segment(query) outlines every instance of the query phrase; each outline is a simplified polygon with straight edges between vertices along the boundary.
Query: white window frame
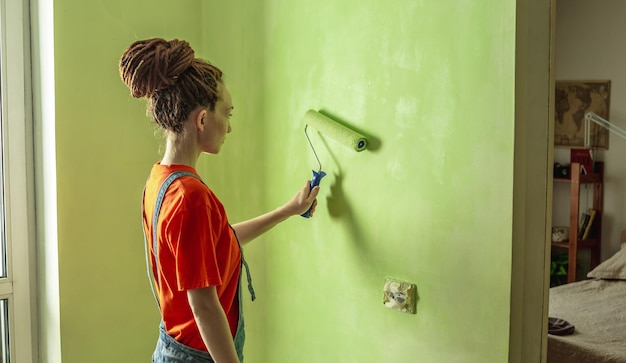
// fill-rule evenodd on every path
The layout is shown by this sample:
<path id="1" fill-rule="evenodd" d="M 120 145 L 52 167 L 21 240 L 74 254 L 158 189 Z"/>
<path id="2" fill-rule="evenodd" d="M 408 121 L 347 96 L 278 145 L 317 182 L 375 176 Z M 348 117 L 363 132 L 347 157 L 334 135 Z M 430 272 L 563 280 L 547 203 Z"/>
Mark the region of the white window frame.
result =
<path id="1" fill-rule="evenodd" d="M 7 246 L 7 267 L 8 277 L 0 280 L 0 292 L 3 298 L 9 298 L 9 329 L 10 363 L 34 363 L 37 359 L 36 282 L 35 259 L 35 237 L 34 148 L 30 67 L 29 0 L 0 0 L 1 11 L 0 32 L 2 39 L 2 76 L 1 80 L 2 94 L 2 132 L 5 222 L 5 230 Z"/>

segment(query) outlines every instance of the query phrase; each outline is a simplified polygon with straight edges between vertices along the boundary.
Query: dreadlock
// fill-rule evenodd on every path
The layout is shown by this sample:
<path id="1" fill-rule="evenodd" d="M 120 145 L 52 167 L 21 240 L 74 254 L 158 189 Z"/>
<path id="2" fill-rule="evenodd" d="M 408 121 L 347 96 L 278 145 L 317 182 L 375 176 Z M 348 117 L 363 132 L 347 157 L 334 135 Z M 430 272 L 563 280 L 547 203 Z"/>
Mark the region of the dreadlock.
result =
<path id="1" fill-rule="evenodd" d="M 204 60 L 196 58 L 193 50 L 187 42 L 175 39 L 169 41 L 159 38 L 135 41 L 124 52 L 119 63 L 119 69 L 122 80 L 129 88 L 133 97 L 138 98 L 146 97 L 148 101 L 148 112 L 159 126 L 167 130 L 178 133 L 182 131 L 184 122 L 192 111 L 199 106 L 204 106 L 213 111 L 216 103 L 219 99 L 218 84 L 222 82 L 222 71 Z"/>

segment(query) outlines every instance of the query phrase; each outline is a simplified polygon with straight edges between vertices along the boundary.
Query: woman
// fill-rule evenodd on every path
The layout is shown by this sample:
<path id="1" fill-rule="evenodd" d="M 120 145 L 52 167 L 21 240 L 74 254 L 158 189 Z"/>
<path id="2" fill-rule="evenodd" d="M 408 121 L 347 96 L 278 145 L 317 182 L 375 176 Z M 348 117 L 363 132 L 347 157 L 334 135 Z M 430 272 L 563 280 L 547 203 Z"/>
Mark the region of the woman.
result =
<path id="1" fill-rule="evenodd" d="M 144 230 L 148 239 L 149 258 L 162 318 L 160 337 L 153 355 L 153 362 L 206 362 L 231 363 L 243 361 L 243 325 L 240 290 L 241 265 L 245 263 L 240 246 L 260 235 L 287 218 L 301 214 L 311 207 L 314 212 L 319 186 L 310 190 L 310 180 L 286 204 L 259 217 L 230 226 L 221 202 L 198 176 L 194 166 L 201 153 L 218 154 L 231 128 L 229 119 L 233 108 L 231 96 L 222 79 L 222 71 L 207 62 L 197 58 L 187 41 L 156 39 L 134 41 L 122 55 L 119 66 L 121 76 L 134 98 L 147 97 L 148 110 L 154 120 L 165 132 L 167 137 L 165 153 L 161 161 L 153 166 L 144 191 Z M 182 172 L 183 176 L 174 175 L 169 187 L 163 182 L 172 174 Z"/>

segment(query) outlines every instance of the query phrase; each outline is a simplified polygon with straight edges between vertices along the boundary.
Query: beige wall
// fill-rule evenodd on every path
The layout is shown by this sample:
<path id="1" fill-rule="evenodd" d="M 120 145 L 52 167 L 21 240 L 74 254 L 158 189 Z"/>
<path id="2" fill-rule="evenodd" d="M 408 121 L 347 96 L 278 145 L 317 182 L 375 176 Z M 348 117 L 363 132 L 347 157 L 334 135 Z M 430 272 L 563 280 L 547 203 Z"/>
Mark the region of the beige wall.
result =
<path id="1" fill-rule="evenodd" d="M 556 60 L 556 80 L 611 80 L 611 96 L 609 120 L 622 129 L 626 129 L 626 105 L 623 101 L 626 97 L 626 47 L 623 37 L 626 32 L 626 23 L 623 18 L 626 11 L 626 2 L 619 0 L 607 0 L 592 2 L 581 0 L 558 0 L 557 7 L 555 52 Z M 598 150 L 596 154 L 599 160 L 605 161 L 605 170 L 602 256 L 605 260 L 619 249 L 621 232 L 626 226 L 626 164 L 622 161 L 626 151 L 626 140 L 610 133 L 608 150 Z M 569 211 L 567 204 L 569 189 L 556 187 L 554 193 L 554 225 L 568 225 Z M 569 164 L 569 149 L 556 147 L 554 161 Z M 582 192 L 583 197 L 581 203 L 592 202 L 592 190 Z M 587 205 L 582 204 L 581 209 Z"/>

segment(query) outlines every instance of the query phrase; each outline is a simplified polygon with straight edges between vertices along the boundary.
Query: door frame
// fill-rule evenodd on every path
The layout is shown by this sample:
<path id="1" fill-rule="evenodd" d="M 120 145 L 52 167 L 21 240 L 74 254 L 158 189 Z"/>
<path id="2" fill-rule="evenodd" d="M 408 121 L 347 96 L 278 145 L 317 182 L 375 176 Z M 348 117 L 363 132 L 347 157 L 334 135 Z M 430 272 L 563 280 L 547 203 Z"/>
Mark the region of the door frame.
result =
<path id="1" fill-rule="evenodd" d="M 554 52 L 556 0 L 517 0 L 516 5 L 516 30 L 514 172 L 511 295 L 509 363 L 545 362 L 547 353 L 547 335 L 550 249 L 550 230 L 552 215 L 552 179 L 553 141 Z"/>

